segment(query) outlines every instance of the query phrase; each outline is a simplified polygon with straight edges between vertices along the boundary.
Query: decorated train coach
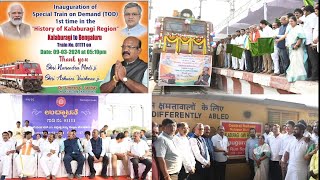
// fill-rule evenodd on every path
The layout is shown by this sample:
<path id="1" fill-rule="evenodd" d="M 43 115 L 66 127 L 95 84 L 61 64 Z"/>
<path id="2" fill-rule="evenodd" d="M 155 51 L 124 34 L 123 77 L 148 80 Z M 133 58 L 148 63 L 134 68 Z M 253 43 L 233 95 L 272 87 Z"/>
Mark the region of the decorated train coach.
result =
<path id="1" fill-rule="evenodd" d="M 6 64 L 0 65 L 0 81 L 1 85 L 5 85 L 5 86 L 14 88 L 19 89 L 25 92 L 27 92 L 38 91 L 42 89 L 43 77 L 41 69 L 39 64 L 37 63 L 32 62 L 29 60 L 25 59 L 24 61 L 19 60 L 10 64 Z"/>

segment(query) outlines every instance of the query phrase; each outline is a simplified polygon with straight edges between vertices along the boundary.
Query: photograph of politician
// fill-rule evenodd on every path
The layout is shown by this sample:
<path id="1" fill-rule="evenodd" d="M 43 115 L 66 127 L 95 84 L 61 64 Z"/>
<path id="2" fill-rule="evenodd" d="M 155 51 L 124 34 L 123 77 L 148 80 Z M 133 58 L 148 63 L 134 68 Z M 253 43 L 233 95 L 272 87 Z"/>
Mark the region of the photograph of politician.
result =
<path id="1" fill-rule="evenodd" d="M 131 3 L 126 4 L 124 8 L 124 17 L 127 27 L 121 30 L 122 34 L 128 36 L 140 36 L 147 32 L 147 28 L 140 24 L 140 20 L 142 15 L 142 10 L 141 6 L 137 3 L 133 2 L 129 2 Z"/>
<path id="2" fill-rule="evenodd" d="M 139 56 L 142 50 L 141 47 L 141 41 L 137 38 L 132 36 L 128 36 L 124 41 L 121 47 L 122 49 L 122 56 L 125 61 L 117 61 L 110 69 L 107 74 L 105 79 L 101 82 L 100 87 L 100 92 L 103 93 L 148 93 L 148 71 L 147 69 L 148 65 L 144 61 L 139 58 Z"/>
<path id="3" fill-rule="evenodd" d="M 0 25 L 0 35 L 4 36 L 5 38 L 12 39 L 23 39 L 28 38 L 31 34 L 31 26 L 23 22 L 24 9 L 22 5 L 17 3 L 13 3 L 8 7 L 8 11 L 9 21 L 4 23 Z"/>

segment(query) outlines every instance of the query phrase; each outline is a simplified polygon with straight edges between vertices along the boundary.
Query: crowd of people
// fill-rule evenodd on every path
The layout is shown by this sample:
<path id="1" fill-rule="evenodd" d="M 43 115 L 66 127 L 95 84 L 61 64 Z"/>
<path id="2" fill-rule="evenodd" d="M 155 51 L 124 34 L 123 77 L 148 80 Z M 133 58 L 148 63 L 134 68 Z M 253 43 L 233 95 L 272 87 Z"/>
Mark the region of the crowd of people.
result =
<path id="1" fill-rule="evenodd" d="M 229 141 L 227 136 L 225 136 L 225 128 L 219 125 L 215 133 L 215 129 L 198 122 L 190 133 L 188 123 L 182 122 L 178 123 L 171 119 L 164 119 L 160 125 L 152 122 L 152 139 L 153 143 L 152 148 L 152 174 L 153 180 L 213 180 L 226 180 L 226 167 L 229 157 Z M 303 119 L 296 122 L 289 120 L 281 127 L 277 124 L 264 124 L 264 134 L 258 134 L 253 127 L 248 131 L 249 137 L 246 142 L 245 153 L 245 158 L 250 170 L 250 180 L 309 180 L 319 179 L 318 172 L 318 122 L 314 122 L 312 126 L 307 124 Z M 210 132 L 214 129 L 214 133 Z"/>
<path id="2" fill-rule="evenodd" d="M 101 177 L 107 179 L 107 167 L 110 161 L 112 168 L 112 176 L 118 180 L 117 168 L 117 160 L 121 160 L 123 165 L 124 171 L 127 179 L 131 179 L 129 169 L 129 161 L 131 161 L 134 173 L 134 180 L 142 179 L 146 179 L 148 173 L 151 169 L 150 151 L 145 134 L 145 130 L 138 131 L 134 131 L 131 138 L 128 131 L 120 132 L 114 130 L 111 136 L 107 137 L 108 126 L 106 125 L 100 130 L 96 129 L 84 132 L 84 138 L 78 138 L 75 129 L 68 132 L 67 138 L 63 138 L 63 132 L 61 129 L 56 133 L 50 133 L 46 130 L 43 130 L 42 134 L 35 134 L 34 128 L 29 125 L 29 120 L 26 120 L 23 128 L 18 120 L 16 127 L 13 131 L 2 132 L 2 141 L 0 141 L 0 163 L 2 163 L 1 176 L 2 180 L 9 176 L 12 159 L 11 154 L 15 154 L 13 157 L 19 177 L 22 178 L 33 177 L 37 168 L 37 153 L 40 157 L 38 163 L 46 176 L 46 179 L 56 179 L 61 163 L 61 157 L 63 160 L 63 164 L 68 175 L 68 179 L 76 178 L 81 179 L 84 163 L 86 160 L 90 169 L 90 174 L 89 179 L 95 178 L 96 174 L 96 170 L 93 163 L 102 163 Z M 145 169 L 140 177 L 138 171 L 139 167 L 139 163 L 145 164 Z M 72 172 L 71 161 L 77 161 L 77 168 L 75 172 Z M 49 160 L 52 164 L 52 166 L 49 165 Z M 35 135 L 35 139 L 31 138 Z"/>
<path id="3" fill-rule="evenodd" d="M 227 68 L 241 71 L 245 71 L 255 73 L 262 73 L 269 74 L 273 76 L 287 77 L 288 82 L 294 82 L 298 80 L 304 80 L 317 81 L 319 78 L 319 39 L 318 35 L 319 31 L 318 26 L 319 20 L 318 7 L 318 3 L 315 3 L 314 7 L 310 5 L 295 9 L 293 13 L 289 13 L 279 18 L 280 20 L 269 24 L 266 20 L 261 20 L 259 25 L 255 24 L 245 29 L 237 30 L 235 34 L 229 35 L 228 38 L 220 40 L 217 44 L 217 46 L 214 51 L 215 59 L 213 66 L 223 68 Z M 271 54 L 265 54 L 261 56 L 253 56 L 250 47 L 250 43 L 254 43 L 258 41 L 258 38 L 274 38 L 274 52 Z M 244 50 L 241 58 L 239 59 L 227 53 L 227 44 L 232 44 L 240 47 Z"/>

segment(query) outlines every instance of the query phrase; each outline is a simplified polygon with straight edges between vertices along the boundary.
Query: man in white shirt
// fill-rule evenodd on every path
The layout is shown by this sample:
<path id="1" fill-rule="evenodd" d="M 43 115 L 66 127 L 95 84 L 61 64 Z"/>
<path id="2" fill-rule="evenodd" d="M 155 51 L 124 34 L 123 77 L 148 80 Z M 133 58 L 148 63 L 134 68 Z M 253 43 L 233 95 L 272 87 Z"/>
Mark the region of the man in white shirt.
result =
<path id="1" fill-rule="evenodd" d="M 63 131 L 61 130 L 58 131 L 58 137 L 53 141 L 56 141 L 58 143 L 59 147 L 59 152 L 61 152 L 61 148 L 64 140 L 66 139 L 64 138 L 63 137 Z"/>
<path id="2" fill-rule="evenodd" d="M 228 151 L 229 145 L 228 138 L 224 135 L 225 129 L 223 126 L 219 126 L 217 130 L 217 134 L 214 136 L 213 136 L 211 140 L 212 140 L 214 148 L 214 163 L 216 178 L 218 180 L 224 180 L 225 178 L 226 162 L 228 159 L 228 155 L 229 149 Z"/>
<path id="3" fill-rule="evenodd" d="M 149 153 L 149 148 L 146 142 L 146 141 L 140 139 L 140 134 L 137 130 L 137 132 L 134 132 L 133 137 L 134 135 L 134 142 L 131 144 L 130 149 L 128 152 L 128 156 L 132 157 L 131 158 L 130 160 L 132 163 L 134 171 L 135 180 L 138 180 L 139 178 L 138 168 L 139 163 L 141 163 L 145 165 L 146 167 L 143 173 L 142 174 L 141 179 L 144 180 L 146 179 L 146 177 L 152 166 L 152 164 L 151 160 L 147 158 Z"/>
<path id="4" fill-rule="evenodd" d="M 292 121 L 287 121 L 286 126 L 287 133 L 283 135 L 281 144 L 280 145 L 280 149 L 279 154 L 280 164 L 282 172 L 282 179 L 284 179 L 287 173 L 287 169 L 288 163 L 284 161 L 284 156 L 283 156 L 288 146 L 289 146 L 291 142 L 295 140 L 295 137 L 293 135 L 293 129 L 295 125 L 296 124 Z"/>
<path id="5" fill-rule="evenodd" d="M 196 161 L 195 170 L 196 168 L 195 173 L 190 175 L 190 179 L 197 180 L 197 179 L 208 180 L 210 179 L 210 166 L 211 162 L 210 161 L 210 157 L 207 145 L 203 137 L 202 137 L 204 133 L 204 125 L 200 123 L 199 123 L 195 126 L 194 131 L 194 136 L 191 138 L 189 140 L 192 151 Z"/>
<path id="6" fill-rule="evenodd" d="M 13 131 L 13 135 L 14 137 L 18 135 L 17 134 L 23 135 L 23 128 L 21 126 L 21 122 L 19 121 L 16 122 L 16 127 Z"/>
<path id="7" fill-rule="evenodd" d="M 242 37 L 240 35 L 240 30 L 238 30 L 237 29 L 236 34 L 235 42 L 237 46 L 240 46 L 242 39 L 241 41 Z M 239 60 L 240 59 L 236 58 L 235 70 L 239 70 L 240 69 Z"/>
<path id="8" fill-rule="evenodd" d="M 39 163 L 46 176 L 47 179 L 50 179 L 50 176 L 52 176 L 52 179 L 56 179 L 56 176 L 58 172 L 60 166 L 61 160 L 58 156 L 59 150 L 59 144 L 55 141 L 54 140 L 54 134 L 52 133 L 51 132 L 48 136 L 48 140 L 43 142 L 40 146 L 41 156 L 40 161 Z M 48 163 L 50 160 L 52 164 L 52 168 L 50 168 L 48 167 Z"/>
<path id="9" fill-rule="evenodd" d="M 310 144 L 305 141 L 305 137 L 303 137 L 304 129 L 305 131 L 305 126 L 302 124 L 297 123 L 294 127 L 293 135 L 294 135 L 296 139 L 291 142 L 289 146 L 288 146 L 284 155 L 284 162 L 288 162 L 288 170 L 286 175 L 285 180 L 300 180 L 307 179 L 308 168 L 308 164 L 307 159 L 306 161 L 304 157 L 307 151 Z"/>
<path id="10" fill-rule="evenodd" d="M 318 125 L 319 127 L 318 122 L 317 120 L 316 122 L 314 122 L 313 128 L 313 132 L 311 136 L 311 140 L 316 144 L 318 144 L 319 137 L 318 134 Z"/>
<path id="11" fill-rule="evenodd" d="M 307 79 L 310 80 L 314 81 L 319 79 L 318 74 L 319 76 L 319 54 L 316 49 L 312 47 L 313 37 L 313 32 L 319 22 L 319 18 L 318 17 L 314 12 L 314 10 L 313 6 L 309 5 L 304 8 L 305 18 L 303 29 L 306 36 L 306 41 L 305 43 L 307 47 L 307 51 L 309 64 L 307 72 L 310 72 L 311 74 L 310 78 Z"/>
<path id="12" fill-rule="evenodd" d="M 42 136 L 39 141 L 39 146 L 40 148 L 41 144 L 47 141 L 48 141 L 48 131 L 47 130 L 43 130 L 42 135 Z"/>
<path id="13" fill-rule="evenodd" d="M 244 44 L 247 37 L 247 35 L 245 33 L 245 29 L 241 29 L 240 31 L 239 46 L 244 49 L 245 49 L 245 44 Z M 245 56 L 245 51 L 243 51 L 241 59 L 239 59 L 239 70 L 244 70 L 245 68 L 246 57 Z"/>
<path id="14" fill-rule="evenodd" d="M 263 30 L 261 34 L 261 38 L 273 37 L 273 33 L 274 33 L 270 27 L 269 26 L 267 21 L 265 20 L 261 20 L 260 22 L 260 26 Z M 271 54 L 265 54 L 263 55 L 263 59 L 264 71 L 261 73 L 266 73 L 271 74 L 272 72 L 272 61 Z"/>
<path id="15" fill-rule="evenodd" d="M 294 16 L 296 17 L 298 25 L 303 26 L 305 18 L 304 13 L 300 8 L 298 8 L 294 10 Z"/>
<path id="16" fill-rule="evenodd" d="M 273 67 L 274 71 L 272 75 L 275 76 L 281 75 L 280 74 L 280 68 L 279 59 L 279 55 L 276 41 L 274 41 L 274 51 L 271 55 L 273 62 Z M 273 33 L 273 37 L 276 37 L 279 33 L 280 22 L 274 22 L 272 25 Z"/>
<path id="17" fill-rule="evenodd" d="M 9 141 L 9 136 L 8 132 L 4 132 L 3 131 L 2 136 L 3 141 L 0 141 L 0 163 L 2 163 L 1 176 L 1 180 L 5 180 L 6 176 L 10 175 L 9 174 L 9 168 L 11 167 L 12 157 L 10 154 L 13 154 L 15 151 L 15 147 L 13 143 Z"/>
<path id="18" fill-rule="evenodd" d="M 17 142 L 17 145 L 16 150 L 20 152 L 19 153 L 18 156 L 15 157 L 15 161 L 17 168 L 17 172 L 20 177 L 23 178 L 30 176 L 34 176 L 35 175 L 36 167 L 36 158 L 35 154 L 39 149 L 39 148 L 34 142 L 32 139 L 32 136 L 30 131 L 25 131 L 25 136 L 26 138 L 22 140 Z"/>
<path id="19" fill-rule="evenodd" d="M 269 137 L 273 136 L 272 127 L 272 125 L 268 123 L 267 122 L 264 126 L 264 131 L 265 131 L 263 135 L 265 139 L 265 143 L 269 143 L 268 142 Z"/>
<path id="20" fill-rule="evenodd" d="M 105 148 L 106 153 L 109 153 L 110 151 L 110 147 L 109 147 L 111 139 L 109 136 L 108 138 L 105 131 L 100 131 L 100 136 L 102 139 L 102 141 L 104 145 L 103 145 Z"/>
<path id="21" fill-rule="evenodd" d="M 231 56 L 231 61 L 232 59 L 231 64 L 232 69 L 236 70 L 238 67 L 238 65 L 237 58 L 233 56 Z M 230 42 L 230 44 L 235 45 L 237 44 L 236 40 L 236 36 L 237 37 L 235 33 L 234 35 L 233 33 L 232 38 Z"/>
<path id="22" fill-rule="evenodd" d="M 90 137 L 91 135 L 90 131 L 85 131 L 84 136 L 85 134 L 85 137 L 81 139 L 81 144 L 84 150 L 86 150 L 89 142 L 90 141 Z"/>
<path id="23" fill-rule="evenodd" d="M 134 2 L 129 2 L 124 8 L 124 16 L 127 27 L 122 30 L 121 33 L 127 36 L 140 36 L 147 32 L 146 28 L 139 23 L 139 22 L 141 18 L 142 9 L 140 5 Z"/>
<path id="24" fill-rule="evenodd" d="M 272 180 L 282 180 L 281 169 L 279 161 L 280 161 L 279 155 L 281 143 L 282 143 L 282 139 L 283 135 L 280 132 L 280 127 L 278 124 L 274 124 L 272 129 L 273 135 L 268 138 L 268 142 L 271 150 L 271 157 L 269 163 L 270 171 L 269 169 L 270 175 Z"/>
<path id="25" fill-rule="evenodd" d="M 94 168 L 94 163 L 97 163 L 102 162 L 102 168 L 101 175 L 103 178 L 107 178 L 107 168 L 109 159 L 106 155 L 106 149 L 105 145 L 102 140 L 103 139 L 99 137 L 99 131 L 96 129 L 95 128 L 92 132 L 92 138 L 89 140 L 86 151 L 87 151 L 89 155 L 88 158 L 88 162 L 90 170 L 90 174 L 89 179 L 91 179 L 95 178 L 96 171 Z"/>
<path id="26" fill-rule="evenodd" d="M 178 179 L 186 179 L 188 176 L 188 174 L 194 174 L 195 170 L 195 166 L 196 162 L 195 163 L 195 158 L 191 149 L 190 142 L 189 144 L 189 139 L 187 135 L 189 131 L 189 127 L 187 123 L 183 122 L 181 122 L 177 124 L 178 133 L 175 135 L 179 138 L 175 139 L 178 140 L 177 144 L 179 144 L 178 147 L 183 154 L 182 159 L 183 157 L 183 165 L 178 175 Z"/>
<path id="27" fill-rule="evenodd" d="M 32 129 L 34 128 L 28 125 L 30 124 L 29 120 L 25 120 L 25 126 L 23 127 L 23 131 L 26 132 L 27 131 L 31 132 L 32 137 L 35 133 L 34 129 Z"/>
<path id="28" fill-rule="evenodd" d="M 128 149 L 127 144 L 123 142 L 124 136 L 124 132 L 123 134 L 122 132 L 117 134 L 116 138 L 111 140 L 110 145 L 110 152 L 112 155 L 112 159 L 111 157 L 112 162 L 112 166 L 113 176 L 116 177 L 117 177 L 117 160 L 121 160 L 123 164 L 123 166 L 127 175 L 128 176 L 129 176 L 128 161 L 128 157 L 127 153 Z"/>

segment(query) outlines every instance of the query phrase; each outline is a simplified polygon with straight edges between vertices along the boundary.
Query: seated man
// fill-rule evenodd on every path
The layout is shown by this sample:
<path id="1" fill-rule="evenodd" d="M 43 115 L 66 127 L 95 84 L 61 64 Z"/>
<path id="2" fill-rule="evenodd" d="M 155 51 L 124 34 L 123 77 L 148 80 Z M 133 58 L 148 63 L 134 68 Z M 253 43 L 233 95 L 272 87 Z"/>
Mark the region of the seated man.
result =
<path id="1" fill-rule="evenodd" d="M 0 141 L 0 163 L 2 163 L 2 167 L 1 180 L 5 180 L 6 176 L 10 175 L 9 174 L 9 169 L 11 166 L 11 158 L 10 154 L 14 153 L 15 151 L 15 144 L 10 141 L 9 140 L 9 133 L 7 132 L 3 132 L 2 135 L 3 141 Z"/>
<path id="2" fill-rule="evenodd" d="M 43 142 L 40 147 L 41 156 L 40 163 L 39 163 L 44 172 L 46 176 L 46 179 L 50 179 L 50 176 L 52 176 L 52 179 L 56 179 L 56 176 L 59 169 L 60 163 L 60 158 L 58 157 L 59 149 L 59 145 L 57 141 L 54 141 L 54 134 L 52 133 L 50 133 L 47 141 L 43 141 Z M 53 165 L 51 169 L 49 169 L 48 165 L 48 161 L 51 161 Z"/>
<path id="3" fill-rule="evenodd" d="M 90 169 L 90 174 L 89 179 L 93 179 L 95 177 L 96 171 L 94 168 L 94 163 L 102 162 L 102 168 L 101 175 L 103 178 L 107 178 L 106 172 L 107 173 L 108 160 L 109 160 L 107 156 L 106 155 L 106 148 L 104 143 L 103 142 L 102 138 L 99 137 L 99 133 L 97 129 L 94 129 L 92 132 L 92 137 L 89 141 L 87 146 L 87 150 L 86 150 L 89 154 L 88 158 L 88 162 Z"/>
<path id="4" fill-rule="evenodd" d="M 127 149 L 127 144 L 123 142 L 124 137 L 124 133 L 118 133 L 116 137 L 116 139 L 112 139 L 110 143 L 110 151 L 112 155 L 112 163 L 113 177 L 114 175 L 116 180 L 117 178 L 117 160 L 121 160 L 123 164 L 126 174 L 129 176 L 128 163 Z M 131 177 L 127 177 L 129 178 Z"/>
<path id="5" fill-rule="evenodd" d="M 77 168 L 75 173 L 75 177 L 78 179 L 81 179 L 81 176 L 85 159 L 83 155 L 82 156 L 83 149 L 81 144 L 79 138 L 76 138 L 74 132 L 70 131 L 69 133 L 68 131 L 68 139 L 65 140 L 61 148 L 61 149 L 62 154 L 64 152 L 65 154 L 63 159 L 64 165 L 68 174 L 68 179 L 73 179 L 74 176 L 72 170 L 71 165 L 71 161 L 73 160 L 77 161 Z"/>
<path id="6" fill-rule="evenodd" d="M 142 51 L 141 46 L 141 40 L 135 37 L 129 36 L 124 41 L 122 45 L 122 56 L 124 61 L 120 62 L 119 60 L 112 66 L 107 75 L 105 79 L 100 83 L 100 89 L 101 93 L 148 93 L 148 71 L 147 69 L 148 65 L 138 57 Z"/>
<path id="7" fill-rule="evenodd" d="M 17 142 L 17 145 L 16 150 L 19 151 L 18 157 L 17 155 L 15 158 L 15 162 L 17 167 L 17 171 L 18 175 L 22 178 L 25 178 L 29 176 L 34 176 L 35 174 L 37 163 L 36 157 L 35 155 L 36 151 L 39 151 L 39 147 L 35 145 L 35 143 L 32 139 L 32 133 L 29 131 L 25 131 L 25 138 Z"/>
<path id="8" fill-rule="evenodd" d="M 149 150 L 149 148 L 146 142 L 147 141 L 141 140 L 139 132 L 134 132 L 134 141 L 131 145 L 130 147 L 130 151 L 128 151 L 128 155 L 132 157 L 131 159 L 130 159 L 133 165 L 134 172 L 135 178 L 133 179 L 137 180 L 139 179 L 138 168 L 139 163 L 141 163 L 145 165 L 146 167 L 143 173 L 142 174 L 141 179 L 144 180 L 146 179 L 147 174 L 150 170 L 152 166 L 152 162 L 148 159 L 147 158 Z"/>

